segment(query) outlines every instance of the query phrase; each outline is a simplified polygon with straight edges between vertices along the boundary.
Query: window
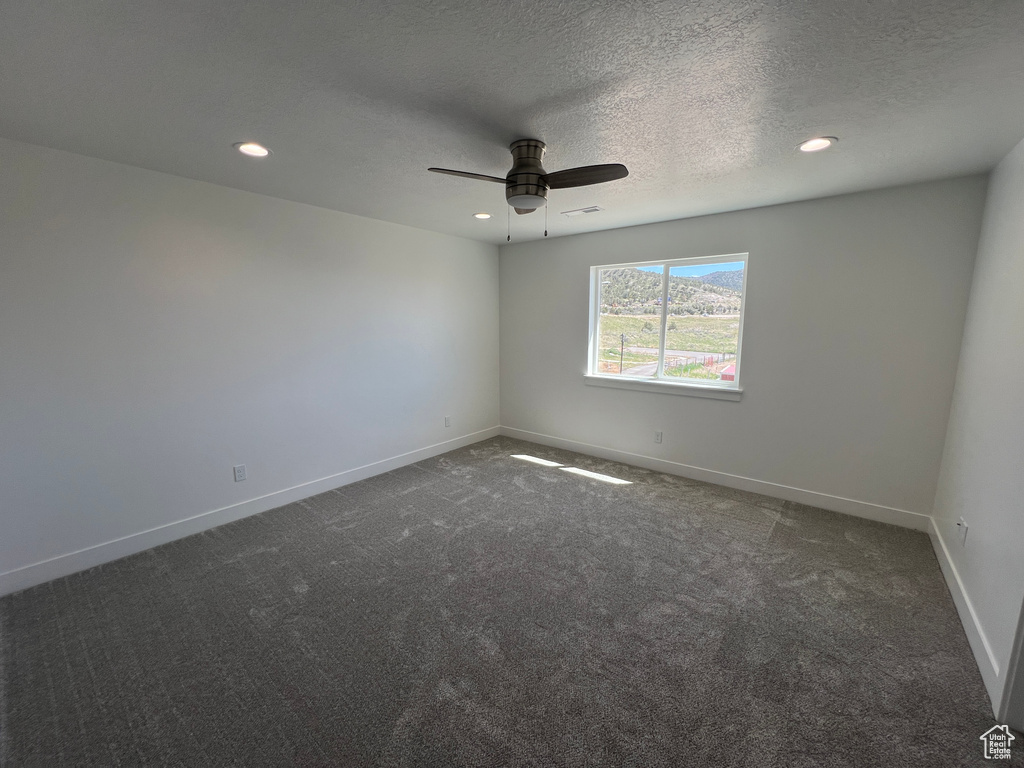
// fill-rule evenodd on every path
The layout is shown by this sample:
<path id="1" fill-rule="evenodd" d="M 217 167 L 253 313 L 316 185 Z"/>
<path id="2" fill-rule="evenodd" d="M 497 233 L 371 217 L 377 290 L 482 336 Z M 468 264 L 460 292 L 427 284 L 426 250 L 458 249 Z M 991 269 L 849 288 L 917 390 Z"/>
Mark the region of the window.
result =
<path id="1" fill-rule="evenodd" d="M 727 255 L 591 267 L 591 314 L 588 383 L 665 391 L 669 387 L 688 394 L 739 395 L 740 353 L 747 254 Z"/>

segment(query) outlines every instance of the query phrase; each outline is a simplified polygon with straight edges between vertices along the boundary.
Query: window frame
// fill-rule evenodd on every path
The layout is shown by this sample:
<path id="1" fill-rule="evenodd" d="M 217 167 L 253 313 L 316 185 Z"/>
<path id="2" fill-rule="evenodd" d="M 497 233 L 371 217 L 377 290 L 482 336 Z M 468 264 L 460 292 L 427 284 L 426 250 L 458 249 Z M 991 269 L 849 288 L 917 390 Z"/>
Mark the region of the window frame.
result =
<path id="1" fill-rule="evenodd" d="M 590 310 L 587 367 L 584 377 L 586 384 L 616 388 L 733 400 L 739 400 L 742 394 L 741 375 L 742 346 L 749 265 L 749 252 L 707 256 L 695 256 L 622 263 L 591 265 L 590 270 Z M 741 292 L 736 358 L 736 374 L 733 382 L 689 380 L 664 377 L 665 348 L 667 341 L 669 274 L 673 267 L 736 262 L 744 262 Z M 662 296 L 657 369 L 653 377 L 626 376 L 621 374 L 599 373 L 599 331 L 601 300 L 600 272 L 604 270 L 650 267 L 662 265 Z"/>

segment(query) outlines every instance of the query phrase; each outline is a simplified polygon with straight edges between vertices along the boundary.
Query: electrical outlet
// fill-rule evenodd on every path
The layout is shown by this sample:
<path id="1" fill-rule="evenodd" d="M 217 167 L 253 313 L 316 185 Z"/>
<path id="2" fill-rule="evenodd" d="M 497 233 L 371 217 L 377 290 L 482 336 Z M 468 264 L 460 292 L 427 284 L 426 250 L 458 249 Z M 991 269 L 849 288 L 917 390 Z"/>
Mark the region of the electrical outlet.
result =
<path id="1" fill-rule="evenodd" d="M 447 428 L 451 427 L 451 416 L 445 416 L 444 421 L 444 426 Z"/>
<path id="2" fill-rule="evenodd" d="M 968 530 L 968 526 L 965 521 L 963 517 L 960 517 L 957 524 L 961 546 L 966 546 L 966 542 Z"/>
<path id="3" fill-rule="evenodd" d="M 654 442 L 660 445 L 663 441 L 663 435 L 662 431 L 655 431 L 654 436 Z"/>
<path id="4" fill-rule="evenodd" d="M 246 468 L 244 464 L 242 465 L 238 465 L 233 468 L 234 474 L 234 478 L 235 482 L 240 482 L 246 480 Z"/>

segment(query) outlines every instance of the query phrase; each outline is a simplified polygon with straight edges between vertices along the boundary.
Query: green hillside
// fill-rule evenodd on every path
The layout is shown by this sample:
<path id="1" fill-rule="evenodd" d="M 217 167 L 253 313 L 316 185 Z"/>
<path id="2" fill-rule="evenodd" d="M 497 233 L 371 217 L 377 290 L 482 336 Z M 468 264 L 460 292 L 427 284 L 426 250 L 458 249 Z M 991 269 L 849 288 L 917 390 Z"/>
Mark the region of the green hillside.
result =
<path id="1" fill-rule="evenodd" d="M 699 277 L 669 276 L 669 315 L 709 315 L 734 314 L 739 312 L 741 297 L 742 273 L 722 271 Z M 636 268 L 605 269 L 600 272 L 601 290 L 601 314 L 626 315 L 659 314 L 662 297 L 662 274 Z"/>
<path id="2" fill-rule="evenodd" d="M 715 285 L 733 290 L 737 292 L 741 292 L 743 285 L 743 272 L 740 270 L 731 270 L 727 271 L 719 271 L 707 274 L 698 279 L 707 284 Z"/>

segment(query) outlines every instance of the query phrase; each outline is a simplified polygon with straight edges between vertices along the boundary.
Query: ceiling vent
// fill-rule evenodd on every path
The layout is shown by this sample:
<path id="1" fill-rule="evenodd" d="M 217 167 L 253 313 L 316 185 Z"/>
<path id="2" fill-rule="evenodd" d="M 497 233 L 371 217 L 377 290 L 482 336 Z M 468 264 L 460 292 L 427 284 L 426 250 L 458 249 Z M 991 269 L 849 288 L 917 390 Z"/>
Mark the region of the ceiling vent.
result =
<path id="1" fill-rule="evenodd" d="M 577 216 L 585 214 L 590 214 L 599 212 L 603 210 L 600 206 L 590 206 L 588 207 L 562 212 L 562 215 L 569 216 Z"/>

